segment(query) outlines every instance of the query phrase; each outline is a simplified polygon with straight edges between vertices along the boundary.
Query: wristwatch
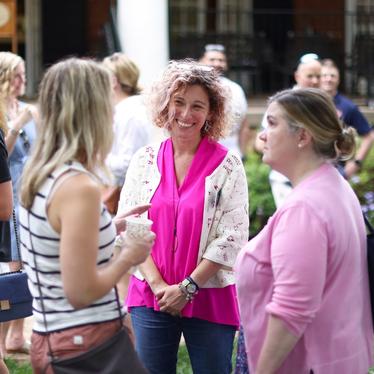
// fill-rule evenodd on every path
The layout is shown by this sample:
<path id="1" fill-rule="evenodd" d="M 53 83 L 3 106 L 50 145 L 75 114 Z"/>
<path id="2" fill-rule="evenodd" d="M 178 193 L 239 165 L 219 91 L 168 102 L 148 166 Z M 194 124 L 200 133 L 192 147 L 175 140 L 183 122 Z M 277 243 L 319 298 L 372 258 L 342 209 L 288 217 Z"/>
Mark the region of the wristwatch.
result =
<path id="1" fill-rule="evenodd" d="M 188 301 L 191 301 L 198 292 L 199 291 L 199 287 L 194 280 L 190 277 L 186 277 L 179 285 L 179 287 L 181 291 L 185 296 Z"/>

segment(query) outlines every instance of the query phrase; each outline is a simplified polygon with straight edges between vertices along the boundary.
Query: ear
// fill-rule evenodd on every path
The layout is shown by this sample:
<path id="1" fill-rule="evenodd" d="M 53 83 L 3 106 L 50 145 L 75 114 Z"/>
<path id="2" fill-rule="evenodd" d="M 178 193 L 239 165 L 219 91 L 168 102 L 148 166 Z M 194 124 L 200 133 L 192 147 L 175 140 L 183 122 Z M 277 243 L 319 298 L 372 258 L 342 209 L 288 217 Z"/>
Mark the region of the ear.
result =
<path id="1" fill-rule="evenodd" d="M 301 128 L 300 129 L 298 133 L 298 146 L 299 148 L 303 148 L 308 145 L 312 143 L 313 139 L 311 134 L 307 129 Z"/>
<path id="2" fill-rule="evenodd" d="M 296 83 L 298 80 L 298 72 L 297 69 L 294 73 L 294 79 Z"/>
<path id="3" fill-rule="evenodd" d="M 212 112 L 209 112 L 208 116 L 207 114 L 207 120 L 210 121 L 213 115 Z"/>

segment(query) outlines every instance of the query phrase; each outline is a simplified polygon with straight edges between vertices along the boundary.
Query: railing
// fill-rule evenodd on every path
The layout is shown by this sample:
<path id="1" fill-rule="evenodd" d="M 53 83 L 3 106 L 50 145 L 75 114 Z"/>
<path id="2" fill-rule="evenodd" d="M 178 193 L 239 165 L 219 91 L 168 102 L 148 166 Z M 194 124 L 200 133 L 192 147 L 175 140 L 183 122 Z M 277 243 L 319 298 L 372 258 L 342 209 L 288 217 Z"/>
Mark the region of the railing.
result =
<path id="1" fill-rule="evenodd" d="M 247 94 L 267 94 L 290 86 L 294 83 L 293 74 L 298 60 L 303 53 L 312 52 L 319 54 L 321 58 L 333 58 L 341 70 L 341 88 L 343 92 L 353 95 L 361 94 L 369 99 L 374 97 L 374 14 L 339 12 L 297 12 L 274 10 L 264 10 L 252 11 L 230 10 L 218 12 L 190 7 L 182 7 L 170 6 L 170 45 L 171 57 L 176 59 L 188 57 L 199 58 L 203 50 L 203 46 L 208 43 L 220 43 L 226 46 L 230 68 L 228 75 L 233 79 L 241 83 Z"/>

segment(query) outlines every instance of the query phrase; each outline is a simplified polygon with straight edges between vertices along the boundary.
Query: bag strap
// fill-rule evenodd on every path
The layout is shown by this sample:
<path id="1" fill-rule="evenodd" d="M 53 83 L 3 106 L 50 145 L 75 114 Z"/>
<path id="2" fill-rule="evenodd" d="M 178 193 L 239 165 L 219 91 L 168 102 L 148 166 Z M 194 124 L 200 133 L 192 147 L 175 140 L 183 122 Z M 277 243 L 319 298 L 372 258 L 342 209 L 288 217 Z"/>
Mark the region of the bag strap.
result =
<path id="1" fill-rule="evenodd" d="M 15 211 L 15 209 L 14 208 L 12 213 L 13 219 L 13 223 L 15 235 L 16 241 L 16 245 L 19 259 L 21 264 L 21 268 L 23 268 L 23 264 L 22 259 L 20 247 L 20 241 L 16 216 Z"/>
<path id="2" fill-rule="evenodd" d="M 39 272 L 37 267 L 36 258 L 36 253 L 34 249 L 32 238 L 30 222 L 30 212 L 28 209 L 28 225 L 30 244 L 31 250 L 33 254 L 35 274 L 36 274 L 37 283 L 41 305 L 42 309 L 43 319 L 45 325 L 47 341 L 48 349 L 51 362 L 56 358 L 53 353 L 51 346 L 47 322 L 46 317 L 46 311 L 44 302 L 44 298 L 42 294 L 40 278 L 39 277 Z M 119 315 L 119 322 L 120 328 L 123 328 L 122 321 L 122 313 L 120 304 L 118 291 L 116 286 L 114 286 L 116 301 L 117 308 Z"/>
<path id="3" fill-rule="evenodd" d="M 370 234 L 373 235 L 374 235 L 374 229 L 370 222 L 365 213 L 363 213 L 364 220 L 367 228 Z"/>

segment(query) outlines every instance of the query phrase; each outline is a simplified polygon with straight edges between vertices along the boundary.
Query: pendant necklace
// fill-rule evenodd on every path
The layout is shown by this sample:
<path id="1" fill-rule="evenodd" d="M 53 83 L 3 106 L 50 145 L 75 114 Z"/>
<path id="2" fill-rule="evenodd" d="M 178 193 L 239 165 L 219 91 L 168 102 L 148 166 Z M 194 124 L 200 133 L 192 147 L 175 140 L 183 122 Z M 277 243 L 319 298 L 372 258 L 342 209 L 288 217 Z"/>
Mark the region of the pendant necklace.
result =
<path id="1" fill-rule="evenodd" d="M 178 201 L 176 207 L 175 204 L 175 191 L 178 187 L 177 186 L 176 176 L 174 172 L 174 177 L 173 196 L 173 210 L 174 220 L 173 239 L 173 252 L 176 252 L 178 247 L 178 240 L 177 229 L 178 217 L 179 209 L 180 197 L 178 197 Z"/>

